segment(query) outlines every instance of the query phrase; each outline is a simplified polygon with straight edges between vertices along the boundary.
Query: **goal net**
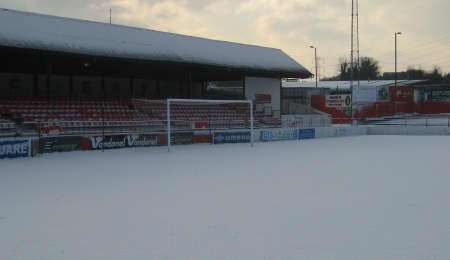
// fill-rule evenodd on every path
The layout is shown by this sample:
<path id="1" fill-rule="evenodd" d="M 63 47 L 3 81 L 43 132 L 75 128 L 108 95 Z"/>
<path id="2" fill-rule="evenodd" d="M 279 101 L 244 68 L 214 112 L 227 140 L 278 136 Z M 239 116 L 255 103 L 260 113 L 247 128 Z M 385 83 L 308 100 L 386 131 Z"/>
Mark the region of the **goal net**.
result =
<path id="1" fill-rule="evenodd" d="M 253 103 L 249 100 L 208 100 L 186 99 L 169 99 L 160 101 L 142 100 L 135 100 L 134 104 L 136 108 L 153 118 L 163 121 L 166 125 L 165 130 L 167 134 L 167 148 L 170 150 L 171 145 L 186 142 L 193 138 L 195 142 L 221 143 L 244 142 L 249 142 L 253 146 L 254 138 L 254 130 Z"/>

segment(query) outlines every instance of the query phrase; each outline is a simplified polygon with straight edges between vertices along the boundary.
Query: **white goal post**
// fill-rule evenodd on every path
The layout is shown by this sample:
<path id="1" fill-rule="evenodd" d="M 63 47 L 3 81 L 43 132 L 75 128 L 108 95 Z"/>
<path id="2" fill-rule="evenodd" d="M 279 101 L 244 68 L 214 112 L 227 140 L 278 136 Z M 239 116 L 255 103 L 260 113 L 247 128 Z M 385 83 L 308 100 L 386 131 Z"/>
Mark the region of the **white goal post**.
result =
<path id="1" fill-rule="evenodd" d="M 171 115 L 171 105 L 178 103 L 184 104 L 188 103 L 193 104 L 214 104 L 218 105 L 229 104 L 249 104 L 250 132 L 250 142 L 252 147 L 254 144 L 254 125 L 253 104 L 253 100 L 214 100 L 192 99 L 166 99 L 166 106 L 167 106 L 166 110 L 167 116 L 166 114 L 167 126 L 167 148 L 170 152 L 171 144 L 171 139 L 172 131 L 171 122 L 172 124 Z"/>

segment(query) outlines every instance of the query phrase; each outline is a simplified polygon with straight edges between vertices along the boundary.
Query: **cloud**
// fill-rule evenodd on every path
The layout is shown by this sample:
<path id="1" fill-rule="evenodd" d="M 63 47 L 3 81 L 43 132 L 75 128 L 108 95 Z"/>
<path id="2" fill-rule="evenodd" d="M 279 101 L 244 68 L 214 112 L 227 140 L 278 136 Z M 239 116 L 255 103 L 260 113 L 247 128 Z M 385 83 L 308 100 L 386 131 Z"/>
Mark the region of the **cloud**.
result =
<path id="1" fill-rule="evenodd" d="M 105 10 L 109 8 L 113 8 L 113 20 L 119 23 L 128 24 L 148 28 L 172 32 L 182 33 L 200 36 L 208 33 L 207 27 L 203 22 L 201 18 L 190 11 L 185 1 L 172 0 L 166 1 L 153 1 L 131 0 L 112 0 L 109 2 L 103 2 L 89 5 L 91 9 Z"/>
<path id="2" fill-rule="evenodd" d="M 109 8 L 113 8 L 113 22 L 123 24 L 211 38 L 273 47 L 282 49 L 307 67 L 313 68 L 312 50 L 307 47 L 312 44 L 318 48 L 321 64 L 321 75 L 330 75 L 336 73 L 338 59 L 350 55 L 350 0 L 170 0 L 14 0 L 0 0 L 0 4 L 4 7 L 107 22 L 109 18 Z M 421 65 L 425 68 L 429 68 L 434 64 L 439 64 L 445 71 L 450 71 L 450 52 L 448 47 L 450 40 L 450 34 L 447 29 L 450 1 L 446 0 L 388 0 L 366 1 L 360 0 L 361 12 L 361 54 L 374 57 L 380 60 L 385 72 L 393 69 L 393 35 L 395 31 L 404 31 L 399 43 L 401 68 L 405 68 L 408 64 Z"/>

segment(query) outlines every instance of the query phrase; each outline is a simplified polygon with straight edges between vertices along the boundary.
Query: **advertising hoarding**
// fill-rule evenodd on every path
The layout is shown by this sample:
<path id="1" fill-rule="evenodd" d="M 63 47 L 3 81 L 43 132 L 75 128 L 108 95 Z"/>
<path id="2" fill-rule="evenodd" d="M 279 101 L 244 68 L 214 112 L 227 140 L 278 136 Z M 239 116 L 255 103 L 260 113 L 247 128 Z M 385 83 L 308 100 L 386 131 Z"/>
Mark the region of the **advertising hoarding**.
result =
<path id="1" fill-rule="evenodd" d="M 13 158 L 26 157 L 30 156 L 31 148 L 31 140 L 27 139 L 21 139 L 19 140 L 4 140 L 0 141 L 0 159 L 9 158 Z"/>

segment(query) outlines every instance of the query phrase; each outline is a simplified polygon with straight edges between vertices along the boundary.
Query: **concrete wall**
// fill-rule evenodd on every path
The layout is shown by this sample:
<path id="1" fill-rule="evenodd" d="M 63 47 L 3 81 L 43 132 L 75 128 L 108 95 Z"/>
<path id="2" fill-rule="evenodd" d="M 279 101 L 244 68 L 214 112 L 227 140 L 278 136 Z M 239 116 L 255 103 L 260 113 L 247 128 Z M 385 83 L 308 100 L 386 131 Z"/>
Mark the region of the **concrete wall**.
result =
<path id="1" fill-rule="evenodd" d="M 281 106 L 280 102 L 281 92 L 280 94 L 281 88 L 281 79 L 267 78 L 258 78 L 247 77 L 245 80 L 245 97 L 248 99 L 255 100 L 255 94 L 270 94 L 272 98 L 272 111 L 275 116 L 280 115 Z"/>

